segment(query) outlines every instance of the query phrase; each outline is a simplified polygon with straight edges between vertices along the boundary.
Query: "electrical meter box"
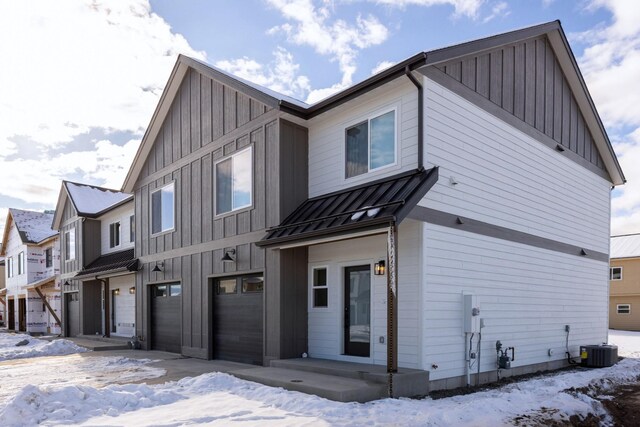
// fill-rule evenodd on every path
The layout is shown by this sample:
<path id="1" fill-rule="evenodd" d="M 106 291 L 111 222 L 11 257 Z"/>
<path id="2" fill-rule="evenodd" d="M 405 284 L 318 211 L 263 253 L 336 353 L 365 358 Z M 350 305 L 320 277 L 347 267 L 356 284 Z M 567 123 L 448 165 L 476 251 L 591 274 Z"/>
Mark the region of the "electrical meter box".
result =
<path id="1" fill-rule="evenodd" d="M 480 332 L 480 309 L 477 303 L 477 296 L 469 294 L 463 294 L 463 328 L 465 333 L 476 333 Z"/>

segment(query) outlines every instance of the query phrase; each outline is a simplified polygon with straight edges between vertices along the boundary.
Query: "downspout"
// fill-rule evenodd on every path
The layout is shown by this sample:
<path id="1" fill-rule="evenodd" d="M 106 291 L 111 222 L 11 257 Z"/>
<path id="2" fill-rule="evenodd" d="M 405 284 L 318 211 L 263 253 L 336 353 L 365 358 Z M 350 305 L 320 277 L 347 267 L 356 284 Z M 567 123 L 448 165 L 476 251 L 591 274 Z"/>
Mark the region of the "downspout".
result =
<path id="1" fill-rule="evenodd" d="M 101 309 L 102 313 L 101 318 L 101 324 L 103 333 L 102 337 L 108 337 L 111 335 L 107 331 L 109 324 L 107 317 L 107 294 L 108 285 L 106 280 L 102 279 L 95 275 L 95 280 L 101 282 Z"/>
<path id="2" fill-rule="evenodd" d="M 408 64 L 405 68 L 405 74 L 416 87 L 418 90 L 418 169 L 423 169 L 424 135 L 423 136 L 424 116 L 423 106 L 424 104 L 424 90 L 422 85 L 416 78 L 413 74 Z"/>

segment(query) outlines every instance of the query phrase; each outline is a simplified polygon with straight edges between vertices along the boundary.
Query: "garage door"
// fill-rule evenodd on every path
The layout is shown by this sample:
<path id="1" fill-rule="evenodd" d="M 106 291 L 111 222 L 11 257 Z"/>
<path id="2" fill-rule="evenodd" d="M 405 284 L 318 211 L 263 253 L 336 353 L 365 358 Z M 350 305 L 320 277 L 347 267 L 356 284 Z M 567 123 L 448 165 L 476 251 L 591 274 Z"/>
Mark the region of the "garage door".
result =
<path id="1" fill-rule="evenodd" d="M 67 323 L 66 332 L 67 336 L 72 337 L 78 336 L 80 333 L 80 326 L 79 303 L 79 293 L 77 292 L 64 294 L 66 295 L 66 317 Z"/>
<path id="2" fill-rule="evenodd" d="M 263 298 L 264 282 L 262 276 L 243 276 L 238 277 L 219 279 L 214 283 L 213 334 L 213 352 L 214 358 L 252 364 L 263 365 Z"/>
<path id="3" fill-rule="evenodd" d="M 181 287 L 180 283 L 171 283 L 169 284 L 155 285 L 151 286 L 151 343 L 152 349 L 177 353 L 181 353 Z"/>

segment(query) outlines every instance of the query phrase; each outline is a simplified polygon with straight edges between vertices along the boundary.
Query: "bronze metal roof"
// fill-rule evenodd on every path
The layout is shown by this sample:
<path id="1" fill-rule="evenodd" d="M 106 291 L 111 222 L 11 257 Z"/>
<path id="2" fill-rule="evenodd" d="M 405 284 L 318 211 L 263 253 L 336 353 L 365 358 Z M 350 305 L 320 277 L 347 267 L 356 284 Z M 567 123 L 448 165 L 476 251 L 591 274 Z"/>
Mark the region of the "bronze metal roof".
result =
<path id="1" fill-rule="evenodd" d="M 393 222 L 400 223 L 424 196 L 438 179 L 438 167 L 427 170 L 419 169 L 306 200 L 287 217 L 279 226 L 271 228 L 263 239 L 255 244 L 259 246 L 272 246 L 370 230 L 384 227 Z"/>

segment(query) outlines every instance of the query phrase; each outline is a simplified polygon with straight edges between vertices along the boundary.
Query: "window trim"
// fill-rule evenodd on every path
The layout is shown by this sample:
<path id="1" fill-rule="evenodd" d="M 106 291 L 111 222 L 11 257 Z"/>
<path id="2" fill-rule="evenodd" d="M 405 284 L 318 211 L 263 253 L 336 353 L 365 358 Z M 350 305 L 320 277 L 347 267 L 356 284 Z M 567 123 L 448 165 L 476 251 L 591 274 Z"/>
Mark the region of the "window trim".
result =
<path id="1" fill-rule="evenodd" d="M 369 113 L 367 115 L 361 116 L 356 120 L 350 122 L 344 128 L 343 156 L 344 176 L 344 180 L 350 180 L 362 177 L 375 172 L 396 166 L 398 166 L 399 149 L 398 118 L 399 107 L 396 103 L 395 105 L 382 108 Z M 372 169 L 371 164 L 371 120 L 382 116 L 390 112 L 394 112 L 394 162 Z M 347 131 L 352 128 L 367 122 L 368 134 L 368 149 L 367 172 L 358 175 L 347 177 Z"/>
<path id="2" fill-rule="evenodd" d="M 616 313 L 619 315 L 631 315 L 631 304 L 629 303 L 625 303 L 621 304 L 617 304 L 616 307 Z M 628 312 L 620 312 L 621 307 L 627 307 Z"/>
<path id="3" fill-rule="evenodd" d="M 218 218 L 247 209 L 252 209 L 254 206 L 255 196 L 255 172 L 254 167 L 255 159 L 254 155 L 253 144 L 249 144 L 249 145 L 217 160 L 213 163 L 212 178 L 213 206 L 214 218 Z M 217 168 L 218 164 L 233 158 L 243 153 L 249 149 L 251 156 L 250 164 L 251 162 L 251 185 L 250 204 L 235 208 L 233 208 L 233 188 L 231 189 L 232 199 L 231 203 L 232 207 L 229 211 L 218 213 L 217 206 L 218 195 L 216 190 L 217 178 Z M 233 159 L 232 161 L 232 167 L 233 165 Z M 233 168 L 232 170 L 232 176 L 233 174 Z"/>
<path id="4" fill-rule="evenodd" d="M 156 237 L 168 233 L 176 231 L 177 213 L 177 201 L 176 180 L 172 180 L 171 182 L 164 185 L 153 190 L 149 193 L 149 197 L 148 201 L 149 205 L 149 215 L 150 237 Z M 153 204 L 152 199 L 154 193 L 161 191 L 169 186 L 173 186 L 173 227 L 169 229 L 159 231 L 154 233 L 153 230 Z"/>
<path id="5" fill-rule="evenodd" d="M 623 280 L 623 267 L 621 266 L 616 266 L 614 267 L 610 267 L 610 276 L 609 280 L 612 281 L 619 281 Z M 613 270 L 615 269 L 619 269 L 620 271 L 620 278 L 618 279 L 614 279 L 613 276 Z"/>
<path id="6" fill-rule="evenodd" d="M 64 232 L 64 236 L 65 262 L 75 261 L 76 257 L 75 232 L 75 227 L 73 227 Z M 70 236 L 73 231 L 73 242 L 71 242 Z M 73 258 L 70 253 L 73 246 Z M 69 244 L 69 250 L 67 250 L 67 241 Z"/>
<path id="7" fill-rule="evenodd" d="M 109 224 L 109 248 L 111 249 L 119 247 L 122 243 L 122 225 L 120 220 L 113 222 Z M 116 227 L 117 224 L 117 232 L 118 230 L 117 236 L 114 232 L 112 235 L 112 233 Z"/>
<path id="8" fill-rule="evenodd" d="M 309 310 L 316 311 L 328 311 L 330 307 L 329 289 L 330 275 L 329 277 L 330 270 L 329 265 L 325 264 L 320 265 L 316 265 L 310 266 L 309 273 L 309 299 L 308 306 Z M 314 289 L 327 289 L 327 306 L 314 306 Z M 314 286 L 314 270 L 326 269 L 326 285 L 321 287 Z"/>
<path id="9" fill-rule="evenodd" d="M 224 297 L 234 295 L 238 296 L 241 295 L 249 295 L 264 294 L 266 285 L 264 272 L 242 273 L 238 274 L 221 276 L 213 278 L 213 287 L 212 292 L 214 296 L 220 296 Z M 263 288 L 261 291 L 243 291 L 243 279 L 250 278 L 252 277 L 258 277 L 262 278 Z M 220 281 L 231 280 L 235 281 L 235 292 L 231 293 L 219 293 L 219 287 Z"/>

